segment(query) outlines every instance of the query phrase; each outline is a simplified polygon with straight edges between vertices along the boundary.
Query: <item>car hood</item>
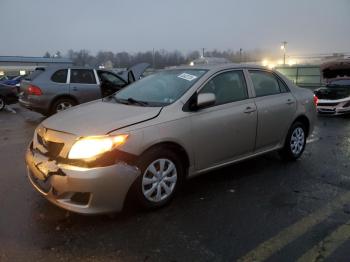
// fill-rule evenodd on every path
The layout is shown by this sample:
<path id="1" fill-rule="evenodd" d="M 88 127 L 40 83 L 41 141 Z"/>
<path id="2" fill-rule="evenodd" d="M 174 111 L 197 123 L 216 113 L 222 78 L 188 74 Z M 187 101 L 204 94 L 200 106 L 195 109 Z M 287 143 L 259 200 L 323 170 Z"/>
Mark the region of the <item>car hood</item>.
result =
<path id="1" fill-rule="evenodd" d="M 47 128 L 73 134 L 79 136 L 100 135 L 104 135 L 115 130 L 152 119 L 158 116 L 162 108 L 160 107 L 146 107 L 120 104 L 98 100 L 78 106 L 56 114 L 43 121 L 42 125 Z"/>

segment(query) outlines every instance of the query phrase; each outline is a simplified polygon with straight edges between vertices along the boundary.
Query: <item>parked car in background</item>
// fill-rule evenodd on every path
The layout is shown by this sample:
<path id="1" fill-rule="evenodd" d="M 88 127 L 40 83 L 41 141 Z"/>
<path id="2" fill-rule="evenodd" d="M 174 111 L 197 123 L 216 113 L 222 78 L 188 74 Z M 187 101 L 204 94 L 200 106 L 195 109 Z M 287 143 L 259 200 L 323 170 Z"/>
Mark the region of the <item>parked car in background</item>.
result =
<path id="1" fill-rule="evenodd" d="M 20 76 L 16 76 L 10 79 L 8 79 L 2 82 L 4 84 L 14 86 L 18 86 L 19 88 L 21 80 L 25 78 L 27 76 L 25 75 L 18 75 Z"/>
<path id="2" fill-rule="evenodd" d="M 8 80 L 10 78 L 5 75 L 1 75 L 3 76 L 0 76 L 0 83 L 4 83 L 3 82 Z"/>
<path id="3" fill-rule="evenodd" d="M 117 73 L 102 69 L 97 69 L 82 67 L 55 67 L 39 68 L 21 82 L 20 90 L 19 101 L 22 106 L 45 115 L 51 115 L 76 105 L 108 96 L 118 91 L 127 85 L 139 79 L 144 71 L 150 64 L 142 63 L 130 68 L 130 69 Z"/>
<path id="4" fill-rule="evenodd" d="M 317 110 L 319 114 L 334 115 L 339 115 L 343 114 L 350 113 L 350 78 L 336 78 L 328 81 L 326 86 L 315 90 L 314 93 L 318 100 L 317 105 Z"/>
<path id="5" fill-rule="evenodd" d="M 4 109 L 6 105 L 8 105 L 13 104 L 18 102 L 18 96 L 17 89 L 15 86 L 11 86 L 3 84 L 0 83 L 0 111 Z"/>
<path id="6" fill-rule="evenodd" d="M 26 152 L 26 163 L 28 167 L 28 177 L 35 189 L 56 205 L 71 211 L 86 214 L 104 213 L 118 211 L 122 209 L 126 197 L 130 192 L 145 208 L 157 208 L 169 203 L 185 178 L 190 177 L 275 150 L 279 150 L 285 159 L 294 160 L 301 156 L 306 146 L 306 139 L 313 131 L 316 110 L 313 98 L 313 94 L 310 90 L 297 87 L 280 74 L 259 66 L 227 64 L 221 65 L 184 67 L 162 71 L 146 77 L 132 84 L 115 94 L 104 99 L 87 103 L 57 114 L 43 121 L 34 134 L 33 141 Z"/>

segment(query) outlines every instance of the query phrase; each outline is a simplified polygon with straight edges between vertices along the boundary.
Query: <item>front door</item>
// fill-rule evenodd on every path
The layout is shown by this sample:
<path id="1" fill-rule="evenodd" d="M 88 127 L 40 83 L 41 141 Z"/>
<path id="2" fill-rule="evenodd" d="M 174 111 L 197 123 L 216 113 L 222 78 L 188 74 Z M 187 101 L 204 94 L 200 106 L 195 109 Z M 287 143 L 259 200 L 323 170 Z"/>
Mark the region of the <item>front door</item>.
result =
<path id="1" fill-rule="evenodd" d="M 212 106 L 205 108 L 193 113 L 191 119 L 193 143 L 193 147 L 195 156 L 195 163 L 197 171 L 213 167 L 250 153 L 254 150 L 256 132 L 257 114 L 254 99 L 248 97 L 247 87 L 243 72 L 240 70 L 228 71 L 218 74 L 206 83 L 199 93 L 214 93 L 216 97 L 216 103 Z"/>

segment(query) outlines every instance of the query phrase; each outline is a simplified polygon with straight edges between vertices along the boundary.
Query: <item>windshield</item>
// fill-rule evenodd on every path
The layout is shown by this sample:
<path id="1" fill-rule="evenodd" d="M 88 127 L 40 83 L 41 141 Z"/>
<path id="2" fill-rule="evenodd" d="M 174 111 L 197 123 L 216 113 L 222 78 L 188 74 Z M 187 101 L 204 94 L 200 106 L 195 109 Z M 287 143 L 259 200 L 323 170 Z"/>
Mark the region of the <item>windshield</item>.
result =
<path id="1" fill-rule="evenodd" d="M 207 72 L 207 70 L 191 69 L 178 69 L 174 70 L 166 70 L 146 77 L 132 84 L 114 95 L 118 102 L 148 106 L 164 106 L 172 103 L 178 99 L 195 83 Z"/>

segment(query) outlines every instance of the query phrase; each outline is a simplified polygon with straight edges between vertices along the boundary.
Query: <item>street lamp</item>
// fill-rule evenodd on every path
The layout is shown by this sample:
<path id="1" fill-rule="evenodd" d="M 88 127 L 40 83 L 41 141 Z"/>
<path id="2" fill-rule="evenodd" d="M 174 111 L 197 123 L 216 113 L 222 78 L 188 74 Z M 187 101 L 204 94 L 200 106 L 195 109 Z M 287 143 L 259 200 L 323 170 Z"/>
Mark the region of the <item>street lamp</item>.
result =
<path id="1" fill-rule="evenodd" d="M 286 62 L 285 58 L 286 60 L 286 48 L 287 42 L 285 41 L 283 41 L 281 47 L 280 47 L 283 52 L 283 65 L 285 65 L 285 60 Z"/>
<path id="2" fill-rule="evenodd" d="M 242 61 L 242 53 L 243 49 L 241 47 L 239 50 L 240 57 L 239 55 L 239 63 L 243 62 Z"/>

